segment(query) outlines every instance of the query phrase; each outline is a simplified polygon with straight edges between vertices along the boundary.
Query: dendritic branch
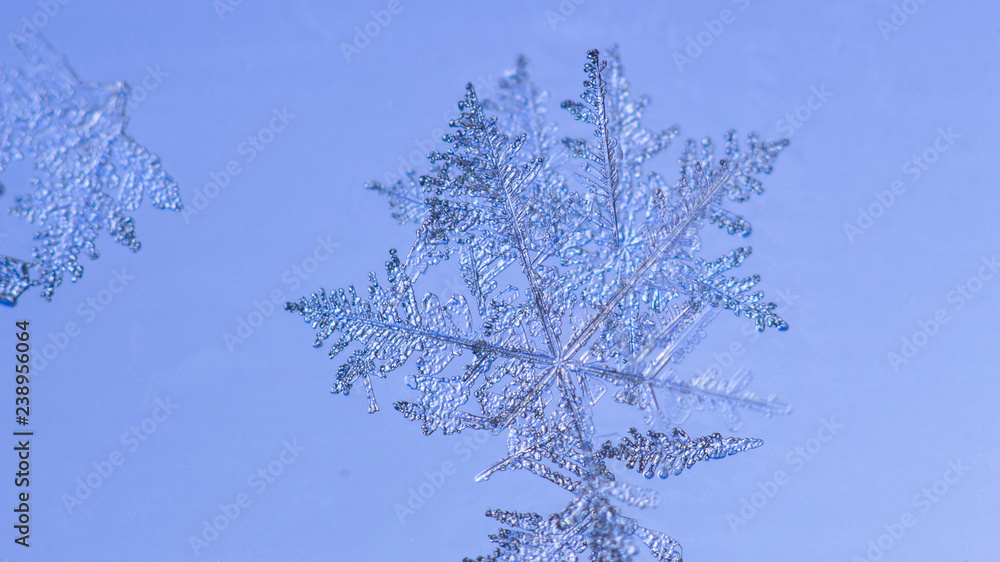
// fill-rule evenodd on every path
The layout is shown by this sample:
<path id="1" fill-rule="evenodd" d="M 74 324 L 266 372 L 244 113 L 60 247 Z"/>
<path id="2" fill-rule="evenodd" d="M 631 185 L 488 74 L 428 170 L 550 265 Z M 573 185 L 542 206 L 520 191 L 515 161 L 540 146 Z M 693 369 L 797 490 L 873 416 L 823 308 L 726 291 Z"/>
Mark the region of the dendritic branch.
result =
<path id="1" fill-rule="evenodd" d="M 18 196 L 11 212 L 40 227 L 33 237 L 38 241 L 29 261 L 0 256 L 0 302 L 13 305 L 21 293 L 32 286 L 42 286 L 42 296 L 49 300 L 67 275 L 74 282 L 84 274 L 78 257 L 82 254 L 94 260 L 100 255 L 95 242 L 100 230 L 105 229 L 117 242 L 134 252 L 141 248 L 130 213 L 138 208 L 144 196 L 151 198 L 155 209 L 182 210 L 177 184 L 161 167 L 159 158 L 142 147 L 126 132 L 129 88 L 125 83 L 101 84 L 81 81 L 63 59 L 40 36 L 29 39 L 15 38 L 14 42 L 27 64 L 25 69 L 0 69 L 0 99 L 3 109 L 0 118 L 0 172 L 11 159 L 32 158 L 37 175 L 33 180 L 33 193 Z"/>

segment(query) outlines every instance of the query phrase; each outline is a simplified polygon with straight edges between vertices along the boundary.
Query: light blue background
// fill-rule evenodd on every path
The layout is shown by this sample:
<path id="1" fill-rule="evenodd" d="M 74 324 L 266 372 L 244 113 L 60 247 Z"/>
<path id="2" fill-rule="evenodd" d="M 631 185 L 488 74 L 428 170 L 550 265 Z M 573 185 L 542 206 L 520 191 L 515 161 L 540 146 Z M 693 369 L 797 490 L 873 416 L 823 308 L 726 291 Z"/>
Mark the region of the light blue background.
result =
<path id="1" fill-rule="evenodd" d="M 383 176 L 444 125 L 466 81 L 493 80 L 525 53 L 562 124 L 558 101 L 579 95 L 585 51 L 618 42 L 634 92 L 652 96 L 647 127 L 681 126 L 681 138 L 755 130 L 770 139 L 788 135 L 779 121 L 808 102 L 814 86 L 833 93 L 794 132 L 762 196 L 739 208 L 755 225 L 745 273 L 759 273 L 770 298 L 791 295 L 782 309 L 791 330 L 746 337 L 741 320 L 722 316 L 687 367 L 693 375 L 734 341 L 746 347 L 734 364 L 754 369 L 753 389 L 794 405 L 793 415 L 769 420 L 749 413 L 739 434 L 765 439 L 765 447 L 654 484 L 666 500 L 641 521 L 680 540 L 687 560 L 855 560 L 907 511 L 917 523 L 882 556 L 889 560 L 995 560 L 1000 557 L 996 356 L 1000 279 L 988 280 L 961 310 L 948 294 L 980 271 L 981 260 L 1000 253 L 997 183 L 1000 10 L 993 3 L 928 1 L 885 38 L 877 23 L 893 16 L 892 2 L 582 2 L 553 26 L 560 2 L 401 2 L 402 10 L 348 63 L 340 48 L 388 2 L 245 1 L 221 19 L 210 2 L 74 2 L 61 7 L 41 30 L 85 80 L 141 84 L 150 67 L 167 73 L 133 110 L 130 134 L 160 156 L 188 203 L 231 159 L 242 163 L 241 173 L 191 221 L 146 206 L 135 214 L 143 250 L 135 255 L 101 238 L 102 259 L 87 263 L 83 280 L 60 287 L 49 304 L 32 291 L 0 315 L 4 365 L 12 365 L 13 320 L 29 318 L 36 347 L 74 321 L 82 328 L 32 381 L 32 548 L 13 546 L 13 452 L 0 452 L 0 552 L 11 560 L 453 560 L 488 553 L 496 522 L 482 516 L 488 506 L 551 512 L 565 504 L 559 489 L 522 474 L 503 474 L 482 485 L 471 479 L 504 451 L 496 437 L 474 451 L 453 438 L 427 437 L 391 409 L 391 402 L 408 394 L 398 376 L 376 388 L 384 412 L 369 417 L 361 394 L 345 398 L 328 394 L 338 364 L 310 347 L 312 332 L 296 316 L 278 310 L 231 353 L 222 338 L 276 289 L 286 301 L 316 289 L 365 284 L 368 270 L 381 270 L 389 248 L 408 248 L 414 227 L 394 224 L 383 200 L 360 186 Z M 188 540 L 242 492 L 253 502 L 196 557 Z M 950 320 L 895 372 L 887 356 L 941 308 Z M 897 179 L 907 189 L 852 243 L 843 229 Z M 394 509 L 447 461 L 457 469 L 416 513 L 401 522 Z M 62 499 L 116 450 L 126 460 L 69 514 Z M 282 107 L 296 116 L 251 163 L 237 150 Z M 912 502 L 957 460 L 972 467 L 925 514 Z M 120 437 L 153 413 L 158 398 L 179 406 L 135 451 Z M 726 8 L 735 18 L 681 71 L 673 60 Z M 730 519 L 780 469 L 789 481 L 734 532 Z M 941 127 L 959 136 L 915 182 L 903 166 L 933 144 Z M 264 490 L 247 480 L 293 441 L 305 449 Z M 3 36 L 42 9 L 37 2 L 16 0 L 0 6 Z M 317 237 L 338 245 L 298 287 L 287 281 L 317 247 Z M 4 214 L 0 251 L 25 247 L 32 227 Z M 135 278 L 99 313 L 86 313 L 117 270 Z M 824 419 L 844 426 L 805 463 L 794 448 L 813 446 Z M 695 414 L 689 433 L 728 432 L 717 412 Z M 27 185 L 13 168 L 3 175 L 6 208 Z M 654 168 L 673 176 L 678 146 Z M 732 241 L 709 236 L 707 258 Z M 0 398 L 13 415 L 12 376 Z M 2 48 L 0 61 L 17 65 L 13 49 Z"/>

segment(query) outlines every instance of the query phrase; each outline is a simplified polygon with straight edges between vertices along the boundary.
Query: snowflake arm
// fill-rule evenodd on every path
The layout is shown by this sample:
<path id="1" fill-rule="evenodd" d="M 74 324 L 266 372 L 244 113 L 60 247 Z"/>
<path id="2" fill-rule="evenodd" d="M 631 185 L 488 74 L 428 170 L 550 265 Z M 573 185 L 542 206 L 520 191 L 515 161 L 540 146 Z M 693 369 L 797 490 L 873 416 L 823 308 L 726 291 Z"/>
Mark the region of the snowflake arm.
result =
<path id="1" fill-rule="evenodd" d="M 81 253 L 92 259 L 99 257 L 96 241 L 99 231 L 105 228 L 116 241 L 134 252 L 141 248 L 130 213 L 138 208 L 144 196 L 148 196 L 155 208 L 179 211 L 182 207 L 176 183 L 161 167 L 159 159 L 133 140 L 126 131 L 129 88 L 123 83 L 105 85 L 81 81 L 63 59 L 39 38 L 14 42 L 29 65 L 27 70 L 4 70 L 0 90 L 4 105 L 4 117 L 0 124 L 0 171 L 8 161 L 26 156 L 32 157 L 39 176 L 33 179 L 34 193 L 18 197 L 10 212 L 42 227 L 34 236 L 39 242 L 29 263 L 27 286 L 5 275 L 2 282 L 17 292 L 4 293 L 3 299 L 12 303 L 25 288 L 36 285 L 42 287 L 42 296 L 49 300 L 66 275 L 74 282 L 84 274 L 78 257 Z"/>
<path id="2" fill-rule="evenodd" d="M 763 444 L 762 440 L 747 438 L 724 438 L 718 433 L 692 440 L 681 428 L 674 428 L 671 435 L 649 430 L 645 437 L 635 428 L 629 428 L 629 437 L 623 437 L 616 446 L 610 440 L 605 443 L 599 453 L 602 458 L 614 459 L 624 462 L 627 468 L 636 470 L 647 478 L 652 478 L 654 474 L 664 479 L 671 475 L 679 475 L 683 470 L 691 468 L 696 462 L 722 458 L 757 447 Z"/>
<path id="3" fill-rule="evenodd" d="M 576 156 L 588 159 L 580 178 L 588 185 L 590 193 L 598 199 L 604 212 L 597 214 L 602 223 L 612 234 L 615 245 L 618 245 L 618 201 L 620 188 L 619 169 L 622 158 L 622 154 L 617 137 L 613 134 L 608 113 L 607 86 L 603 75 L 608 61 L 601 61 L 597 50 L 591 50 L 588 54 L 589 62 L 583 67 L 589 78 L 584 83 L 585 89 L 581 97 L 586 103 L 566 101 L 561 106 L 572 113 L 576 119 L 594 126 L 594 133 L 596 144 L 570 140 L 566 143 Z"/>

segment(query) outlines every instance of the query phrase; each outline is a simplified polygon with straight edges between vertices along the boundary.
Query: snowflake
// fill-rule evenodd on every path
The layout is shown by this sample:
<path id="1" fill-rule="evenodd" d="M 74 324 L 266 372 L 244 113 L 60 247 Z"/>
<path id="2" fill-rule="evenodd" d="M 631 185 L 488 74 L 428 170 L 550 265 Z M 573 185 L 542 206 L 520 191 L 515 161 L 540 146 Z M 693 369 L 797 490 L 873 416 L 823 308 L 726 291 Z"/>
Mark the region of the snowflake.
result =
<path id="1" fill-rule="evenodd" d="M 479 481 L 506 470 L 526 470 L 564 489 L 572 497 L 565 508 L 548 516 L 500 510 L 486 512 L 506 527 L 491 537 L 498 549 L 475 560 L 548 562 L 558 560 L 628 561 L 643 543 L 658 560 L 680 561 L 678 542 L 621 514 L 620 504 L 647 508 L 659 502 L 658 492 L 618 481 L 612 469 L 622 464 L 649 477 L 675 475 L 700 461 L 725 457 L 761 445 L 761 440 L 713 435 L 692 439 L 678 427 L 694 409 L 721 409 L 733 430 L 739 426 L 738 408 L 770 414 L 787 413 L 790 407 L 749 391 L 746 369 L 725 380 L 710 372 L 686 380 L 676 366 L 704 336 L 705 326 L 723 309 L 751 319 L 759 330 L 788 327 L 754 287 L 759 277 L 728 277 L 751 252 L 743 246 L 711 261 L 697 257 L 701 227 L 710 222 L 730 234 L 749 235 L 749 222 L 727 209 L 727 201 L 743 201 L 763 191 L 758 176 L 767 173 L 787 141 L 766 142 L 751 133 L 742 147 L 735 133 L 726 134 L 725 157 L 715 160 L 713 143 L 689 141 L 680 158 L 680 179 L 672 185 L 646 167 L 647 161 L 664 151 L 678 132 L 675 127 L 655 133 L 641 124 L 647 97 L 632 98 L 614 47 L 603 58 L 597 50 L 589 52 L 582 102 L 566 101 L 561 106 L 593 129 L 593 139 L 559 139 L 545 109 L 546 94 L 535 87 L 524 59 L 500 81 L 496 100 L 481 101 L 470 83 L 446 141 L 451 149 L 429 153 L 430 174 L 409 173 L 393 185 L 370 183 L 367 187 L 387 196 L 397 220 L 419 224 L 415 242 L 404 258 L 391 249 L 384 284 L 372 272 L 366 297 L 350 287 L 329 294 L 322 290 L 285 306 L 316 328 L 316 348 L 338 335 L 329 356 L 354 350 L 339 369 L 332 392 L 346 394 L 360 381 L 367 394 L 370 413 L 379 409 L 371 381 L 403 368 L 415 372 L 406 379 L 420 399 L 395 403 L 395 409 L 422 425 L 424 434 L 480 430 L 507 435 L 508 455 L 480 473 Z M 593 407 L 608 387 L 615 387 L 614 399 L 643 411 L 647 425 L 663 427 L 668 432 L 631 430 L 617 443 L 596 444 Z M 451 295 L 419 294 L 415 284 L 429 269 L 456 261 L 465 287 Z M 445 368 L 464 355 L 463 369 Z"/>
<path id="2" fill-rule="evenodd" d="M 123 82 L 108 85 L 81 81 L 63 59 L 40 38 L 26 39 L 14 37 L 13 42 L 26 62 L 26 69 L 0 69 L 0 97 L 3 109 L 0 118 L 0 172 L 13 160 L 30 157 L 38 176 L 32 179 L 34 193 L 18 197 L 10 212 L 42 227 L 33 237 L 38 241 L 30 261 L 0 255 L 0 302 L 13 305 L 19 295 L 32 286 L 42 286 L 42 296 L 49 300 L 66 275 L 74 282 L 82 276 L 81 252 L 93 260 L 100 256 L 95 243 L 99 231 L 106 228 L 113 238 L 133 252 L 141 248 L 130 212 L 136 210 L 147 193 L 155 208 L 177 210 L 182 208 L 176 184 L 160 167 L 160 160 L 126 134 L 129 87 Z"/>

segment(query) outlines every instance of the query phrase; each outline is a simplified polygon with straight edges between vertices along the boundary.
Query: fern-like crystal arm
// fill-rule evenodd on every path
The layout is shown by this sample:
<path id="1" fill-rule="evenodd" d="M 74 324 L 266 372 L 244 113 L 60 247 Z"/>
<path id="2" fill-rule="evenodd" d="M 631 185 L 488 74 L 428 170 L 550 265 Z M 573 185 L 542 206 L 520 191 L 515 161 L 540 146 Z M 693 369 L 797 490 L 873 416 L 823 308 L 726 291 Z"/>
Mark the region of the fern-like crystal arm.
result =
<path id="1" fill-rule="evenodd" d="M 760 278 L 757 274 L 741 279 L 728 277 L 723 273 L 739 266 L 751 253 L 751 247 L 740 247 L 712 262 L 698 259 L 692 261 L 690 265 L 681 265 L 676 270 L 672 281 L 690 292 L 703 295 L 705 301 L 713 306 L 731 310 L 737 316 L 744 316 L 754 321 L 758 331 L 762 331 L 768 326 L 782 331 L 788 328 L 787 324 L 775 311 L 777 304 L 763 301 L 764 296 L 762 292 L 748 293 L 751 289 L 759 283 Z"/>
<path id="2" fill-rule="evenodd" d="M 620 147 L 623 155 L 622 168 L 623 166 L 622 183 L 628 187 L 623 190 L 623 196 L 627 199 L 631 192 L 642 194 L 641 179 L 643 175 L 643 166 L 646 161 L 667 149 L 679 132 L 678 126 L 674 126 L 655 132 L 643 127 L 642 118 L 650 101 L 647 96 L 633 97 L 620 58 L 617 46 L 613 45 L 607 50 L 608 74 L 606 82 L 609 94 L 606 99 L 610 104 L 611 125 L 616 137 L 620 139 Z"/>
<path id="3" fill-rule="evenodd" d="M 621 514 L 619 509 L 610 504 L 609 497 L 624 498 L 634 493 L 633 487 L 612 482 L 593 484 L 581 492 L 560 512 L 544 517 L 538 514 L 495 509 L 487 511 L 486 515 L 495 519 L 505 526 L 489 538 L 498 546 L 491 555 L 464 559 L 464 562 L 546 562 L 579 560 L 582 554 L 589 551 L 591 560 L 601 562 L 628 561 L 639 552 L 633 539 L 637 539 L 645 545 L 656 560 L 663 562 L 682 562 L 682 550 L 679 543 L 665 534 L 642 527 L 634 520 Z M 646 505 L 643 499 L 636 503 L 642 508 Z"/>
<path id="4" fill-rule="evenodd" d="M 754 132 L 748 135 L 746 141 L 746 150 L 741 149 L 739 141 L 735 131 L 731 130 L 725 134 L 725 159 L 732 163 L 736 172 L 726 180 L 729 198 L 734 201 L 744 201 L 750 198 L 752 194 L 763 194 L 763 184 L 756 174 L 769 174 L 773 169 L 773 162 L 789 143 L 787 139 L 769 142 L 763 141 Z M 697 173 L 695 168 L 700 167 L 713 176 L 714 146 L 711 140 L 707 138 L 701 141 L 700 146 L 693 140 L 688 140 L 680 160 L 682 177 L 691 177 Z"/>
<path id="5" fill-rule="evenodd" d="M 392 283 L 389 289 L 382 288 L 373 276 L 369 300 L 360 299 L 353 287 L 328 295 L 324 290 L 285 306 L 288 310 L 300 313 L 317 331 L 315 346 L 320 346 L 338 331 L 343 335 L 331 348 L 330 357 L 335 356 L 355 341 L 362 345 L 339 370 L 333 392 L 348 394 L 357 380 L 363 382 L 369 397 L 369 411 L 379 410 L 371 386 L 371 376 L 383 377 L 389 372 L 403 366 L 412 354 L 418 354 L 417 366 L 423 376 L 431 376 L 441 370 L 465 349 L 481 357 L 501 357 L 539 366 L 540 375 L 528 375 L 520 382 L 517 392 L 519 399 L 507 404 L 500 411 L 468 414 L 461 426 L 498 429 L 507 427 L 547 389 L 559 376 L 574 372 L 585 374 L 615 385 L 647 385 L 698 398 L 698 404 L 714 405 L 723 402 L 734 406 L 770 414 L 786 413 L 789 407 L 747 392 L 736 392 L 709 380 L 693 383 L 648 377 L 577 359 L 561 361 L 543 351 L 498 344 L 470 337 L 468 304 L 458 295 L 443 305 L 434 295 L 426 295 L 419 303 L 397 254 L 393 253 L 386 266 Z M 687 332 L 679 331 L 671 339 L 665 332 L 658 342 L 668 348 L 673 348 L 672 341 Z M 400 410 L 416 419 L 428 413 L 424 410 L 407 407 Z M 424 428 L 433 431 L 440 423 L 432 422 Z M 439 393 L 425 386 L 427 396 Z M 488 374 L 472 371 L 472 378 Z M 446 432 L 456 431 L 461 428 L 448 426 Z"/>
<path id="6" fill-rule="evenodd" d="M 320 346 L 337 330 L 343 335 L 333 346 L 329 355 L 334 356 L 354 342 L 363 344 L 339 370 L 333 392 L 347 394 L 358 379 L 363 381 L 368 392 L 370 412 L 378 411 L 378 405 L 371 389 L 371 375 L 381 376 L 403 365 L 413 353 L 418 353 L 417 366 L 422 374 L 431 375 L 443 369 L 469 342 L 460 335 L 464 332 L 459 326 L 469 326 L 468 307 L 463 297 L 457 296 L 443 305 L 435 295 L 428 294 L 419 302 L 412 288 L 412 281 L 405 272 L 397 254 L 393 251 L 386 265 L 390 286 L 382 288 L 372 274 L 368 300 L 360 299 L 353 287 L 328 296 L 323 291 L 285 306 L 288 310 L 298 312 L 318 330 L 314 346 Z"/>
<path id="7" fill-rule="evenodd" d="M 526 236 L 525 223 L 530 211 L 522 204 L 521 191 L 533 181 L 542 166 L 542 159 L 535 159 L 525 164 L 518 164 L 516 156 L 525 140 L 525 134 L 511 140 L 498 129 L 495 118 L 487 117 L 472 84 L 467 84 L 465 99 L 459 104 L 462 116 L 452 124 L 459 130 L 445 138 L 455 145 L 449 153 L 436 155 L 444 164 L 458 167 L 463 173 L 452 182 L 444 168 L 438 175 L 425 180 L 441 188 L 482 197 L 491 204 L 495 216 L 500 223 L 500 231 L 506 236 L 520 261 L 549 351 L 554 355 L 559 347 L 558 339 L 542 292 L 541 281 L 532 263 Z"/>
<path id="8" fill-rule="evenodd" d="M 364 188 L 383 194 L 388 198 L 390 206 L 393 210 L 392 214 L 393 218 L 402 223 L 411 222 L 422 223 L 429 212 L 425 194 L 415 173 L 411 171 L 391 185 L 384 185 L 379 182 L 373 181 L 366 184 Z"/>
<path id="9" fill-rule="evenodd" d="M 522 56 L 517 58 L 515 70 L 506 74 L 497 84 L 497 100 L 484 100 L 483 105 L 485 109 L 493 109 L 506 116 L 506 124 L 508 129 L 526 134 L 527 153 L 542 158 L 546 171 L 555 172 L 564 155 L 559 154 L 559 146 L 554 136 L 556 128 L 553 122 L 547 118 L 547 110 L 545 106 L 548 96 L 546 92 L 537 88 L 532 79 L 527 59 Z"/>
<path id="10" fill-rule="evenodd" d="M 724 437 L 717 433 L 692 440 L 681 428 L 674 428 L 671 435 L 649 430 L 644 437 L 636 428 L 629 428 L 629 437 L 623 437 L 617 445 L 607 440 L 597 454 L 603 458 L 614 459 L 624 462 L 627 468 L 636 470 L 647 478 L 657 475 L 661 478 L 666 478 L 670 475 L 679 475 L 683 470 L 691 468 L 696 462 L 718 459 L 754 448 L 764 444 L 760 439 Z"/>
<path id="11" fill-rule="evenodd" d="M 585 90 L 580 96 L 587 104 L 566 100 L 561 107 L 570 111 L 574 117 L 595 127 L 594 134 L 597 140 L 596 146 L 580 141 L 566 143 L 577 156 L 584 157 L 589 161 L 585 166 L 585 172 L 580 177 L 602 204 L 611 216 L 598 215 L 602 222 L 611 231 L 616 247 L 619 243 L 618 201 L 620 188 L 620 175 L 619 166 L 623 157 L 618 140 L 613 134 L 607 107 L 607 87 L 603 74 L 607 66 L 607 61 L 601 61 L 598 50 L 588 51 L 589 62 L 583 67 L 589 78 L 584 82 Z"/>

